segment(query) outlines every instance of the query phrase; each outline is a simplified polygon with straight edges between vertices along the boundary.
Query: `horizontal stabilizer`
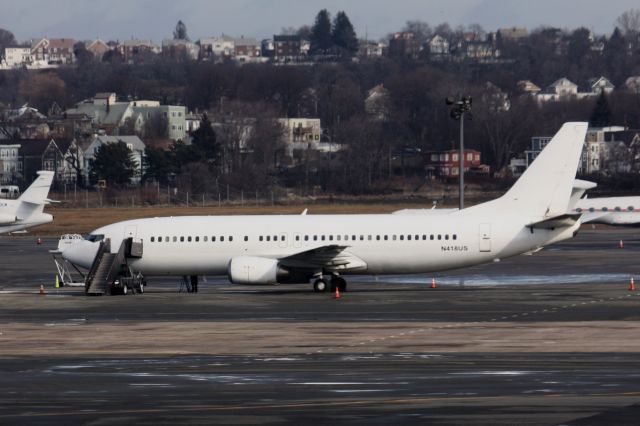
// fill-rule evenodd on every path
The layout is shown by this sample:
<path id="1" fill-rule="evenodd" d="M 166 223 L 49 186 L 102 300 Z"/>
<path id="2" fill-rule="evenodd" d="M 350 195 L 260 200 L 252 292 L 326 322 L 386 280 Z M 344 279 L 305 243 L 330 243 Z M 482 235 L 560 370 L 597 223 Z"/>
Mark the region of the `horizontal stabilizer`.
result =
<path id="1" fill-rule="evenodd" d="M 570 227 L 575 225 L 581 218 L 581 214 L 565 214 L 559 216 L 527 224 L 526 226 L 531 228 L 538 229 L 553 229 L 565 227 Z"/>

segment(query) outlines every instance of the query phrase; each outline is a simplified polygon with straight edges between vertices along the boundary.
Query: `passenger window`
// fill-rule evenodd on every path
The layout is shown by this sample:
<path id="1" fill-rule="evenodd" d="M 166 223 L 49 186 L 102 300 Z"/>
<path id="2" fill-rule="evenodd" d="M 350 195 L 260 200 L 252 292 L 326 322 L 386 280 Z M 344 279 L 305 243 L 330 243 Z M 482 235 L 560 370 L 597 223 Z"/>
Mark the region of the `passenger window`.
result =
<path id="1" fill-rule="evenodd" d="M 438 240 L 441 240 L 442 239 L 442 235 L 440 234 L 438 234 L 437 237 Z"/>
<path id="2" fill-rule="evenodd" d="M 356 235 L 352 235 L 352 241 L 355 241 L 356 239 Z"/>
<path id="3" fill-rule="evenodd" d="M 216 237 L 214 236 L 211 237 L 211 242 L 215 242 L 216 241 Z"/>
<path id="4" fill-rule="evenodd" d="M 432 233 L 430 236 L 430 240 L 434 240 L 434 236 Z"/>
<path id="5" fill-rule="evenodd" d="M 191 242 L 192 241 L 192 237 L 190 236 L 188 236 L 187 239 L 188 242 Z"/>
<path id="6" fill-rule="evenodd" d="M 360 241 L 363 241 L 364 239 L 364 235 L 360 235 Z"/>
<path id="7" fill-rule="evenodd" d="M 208 241 L 208 237 L 206 236 L 204 236 L 203 239 L 204 242 L 207 242 Z"/>
<path id="8" fill-rule="evenodd" d="M 445 240 L 449 240 L 449 236 L 447 233 L 445 236 Z"/>
<path id="9" fill-rule="evenodd" d="M 348 235 L 344 235 L 344 240 L 346 241 L 350 240 L 349 239 Z"/>
<path id="10" fill-rule="evenodd" d="M 271 239 L 271 237 L 270 236 L 266 236 L 266 241 L 270 241 Z"/>
<path id="11" fill-rule="evenodd" d="M 180 242 L 184 242 L 185 240 L 184 236 L 181 236 L 180 238 Z"/>
<path id="12" fill-rule="evenodd" d="M 427 238 L 426 234 L 423 234 L 422 236 L 422 240 L 426 240 Z"/>
<path id="13" fill-rule="evenodd" d="M 273 236 L 273 241 L 278 241 L 278 236 L 276 235 Z"/>
<path id="14" fill-rule="evenodd" d="M 309 238 L 308 235 L 305 235 L 304 238 L 305 241 L 308 241 Z"/>
<path id="15" fill-rule="evenodd" d="M 337 235 L 336 237 L 337 241 L 341 241 L 341 235 Z"/>
<path id="16" fill-rule="evenodd" d="M 177 237 L 175 236 L 173 236 L 173 242 L 177 242 Z"/>
<path id="17" fill-rule="evenodd" d="M 231 242 L 233 241 L 233 236 L 229 236 L 229 237 L 228 241 Z"/>
<path id="18" fill-rule="evenodd" d="M 415 240 L 419 240 L 420 238 L 420 236 L 419 235 L 415 235 Z"/>
<path id="19" fill-rule="evenodd" d="M 381 237 L 380 239 L 380 235 L 376 235 L 376 240 L 379 241 L 380 241 Z"/>
<path id="20" fill-rule="evenodd" d="M 400 235 L 400 240 L 403 241 L 404 239 L 404 235 Z"/>
<path id="21" fill-rule="evenodd" d="M 453 234 L 452 238 L 453 240 L 457 240 L 457 235 L 455 234 Z"/>
<path id="22" fill-rule="evenodd" d="M 626 209 L 629 211 L 634 211 L 634 207 L 632 206 L 630 206 Z"/>
<path id="23" fill-rule="evenodd" d="M 155 241 L 155 237 L 152 236 L 150 239 L 151 242 L 154 242 Z"/>
<path id="24" fill-rule="evenodd" d="M 314 241 L 317 241 L 317 235 L 314 235 L 313 238 Z"/>
<path id="25" fill-rule="evenodd" d="M 295 241 L 299 241 L 300 240 L 300 236 L 298 235 L 295 236 Z"/>
<path id="26" fill-rule="evenodd" d="M 372 239 L 372 235 L 368 235 L 368 238 L 367 238 L 370 242 Z"/>
<path id="27" fill-rule="evenodd" d="M 245 242 L 248 241 L 248 236 L 244 236 L 244 240 Z"/>
<path id="28" fill-rule="evenodd" d="M 589 212 L 593 212 L 596 210 L 592 207 L 590 207 L 589 210 Z"/>
<path id="29" fill-rule="evenodd" d="M 394 241 L 396 240 L 397 236 L 395 235 L 393 235 L 392 238 Z"/>
<path id="30" fill-rule="evenodd" d="M 384 235 L 384 240 L 387 241 L 388 239 L 388 235 Z"/>
<path id="31" fill-rule="evenodd" d="M 608 210 L 608 208 L 606 207 L 602 207 L 602 209 L 600 209 L 604 212 L 607 212 Z"/>
<path id="32" fill-rule="evenodd" d="M 321 238 L 322 241 L 325 241 L 325 235 L 322 235 Z"/>
<path id="33" fill-rule="evenodd" d="M 220 236 L 220 240 L 218 241 L 223 242 L 224 242 L 224 236 Z"/>
<path id="34" fill-rule="evenodd" d="M 333 241 L 333 235 L 329 235 L 329 241 Z"/>
<path id="35" fill-rule="evenodd" d="M 619 207 L 615 207 L 615 211 L 618 212 L 622 211 L 621 210 L 621 208 Z"/>
<path id="36" fill-rule="evenodd" d="M 407 240 L 411 240 L 412 238 L 413 237 L 409 234 L 407 237 Z"/>
<path id="37" fill-rule="evenodd" d="M 582 212 L 582 208 L 576 208 L 576 212 L 581 213 Z"/>
<path id="38" fill-rule="evenodd" d="M 199 236 L 196 236 L 195 239 L 196 242 L 199 242 Z"/>

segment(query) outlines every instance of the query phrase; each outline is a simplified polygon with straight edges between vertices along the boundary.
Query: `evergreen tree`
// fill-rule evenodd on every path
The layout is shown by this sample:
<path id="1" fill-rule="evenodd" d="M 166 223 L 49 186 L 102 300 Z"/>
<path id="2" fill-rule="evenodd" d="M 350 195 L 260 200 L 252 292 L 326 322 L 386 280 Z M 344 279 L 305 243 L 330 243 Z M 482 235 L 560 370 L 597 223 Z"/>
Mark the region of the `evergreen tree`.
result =
<path id="1" fill-rule="evenodd" d="M 189 40 L 189 38 L 187 34 L 187 29 L 186 24 L 183 23 L 183 21 L 179 20 L 177 24 L 173 33 L 173 38 L 176 40 Z"/>
<path id="2" fill-rule="evenodd" d="M 100 179 L 105 179 L 108 185 L 120 186 L 129 184 L 132 177 L 134 177 L 137 171 L 138 165 L 133 156 L 132 152 L 122 140 L 116 143 L 107 143 L 100 146 L 97 151 L 93 161 L 90 176 L 93 183 Z"/>
<path id="3" fill-rule="evenodd" d="M 171 171 L 171 162 L 167 151 L 152 146 L 148 146 L 145 151 L 145 168 L 144 179 L 147 180 L 151 179 L 164 184 L 168 181 L 168 177 Z"/>
<path id="4" fill-rule="evenodd" d="M 206 159 L 211 162 L 216 162 L 219 155 L 219 145 L 216 139 L 216 135 L 211 123 L 206 114 L 204 114 L 199 127 L 192 135 L 192 144 L 198 148 Z"/>
<path id="5" fill-rule="evenodd" d="M 322 9 L 316 16 L 314 25 L 311 29 L 310 42 L 311 44 L 310 49 L 312 54 L 326 53 L 331 49 L 332 45 L 331 24 L 329 12 L 325 9 Z"/>
<path id="6" fill-rule="evenodd" d="M 352 24 L 345 12 L 341 11 L 337 13 L 333 22 L 332 35 L 332 39 L 335 46 L 344 54 L 351 56 L 355 55 L 358 50 L 358 40 Z"/>
<path id="7" fill-rule="evenodd" d="M 589 124 L 594 127 L 605 127 L 610 125 L 612 113 L 608 103 L 607 97 L 603 91 L 598 98 L 595 106 L 590 117 Z"/>

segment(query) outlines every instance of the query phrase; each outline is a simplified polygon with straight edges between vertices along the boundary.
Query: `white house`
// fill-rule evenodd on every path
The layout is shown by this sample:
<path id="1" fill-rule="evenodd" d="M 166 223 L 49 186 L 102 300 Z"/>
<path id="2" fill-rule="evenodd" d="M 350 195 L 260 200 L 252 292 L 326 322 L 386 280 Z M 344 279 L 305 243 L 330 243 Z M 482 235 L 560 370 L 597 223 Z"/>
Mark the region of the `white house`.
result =
<path id="1" fill-rule="evenodd" d="M 10 144 L 0 144 L 0 183 L 4 184 L 12 182 L 16 176 L 18 174 L 22 172 L 21 161 L 20 162 L 19 152 L 21 145 L 9 143 Z"/>
<path id="2" fill-rule="evenodd" d="M 5 47 L 4 56 L 4 64 L 9 68 L 15 68 L 23 66 L 30 65 L 33 60 L 31 53 L 31 46 L 14 46 L 12 47 Z"/>
<path id="3" fill-rule="evenodd" d="M 441 36 L 436 34 L 428 43 L 429 51 L 432 56 L 444 56 L 449 55 L 450 50 L 450 46 L 448 40 Z"/>

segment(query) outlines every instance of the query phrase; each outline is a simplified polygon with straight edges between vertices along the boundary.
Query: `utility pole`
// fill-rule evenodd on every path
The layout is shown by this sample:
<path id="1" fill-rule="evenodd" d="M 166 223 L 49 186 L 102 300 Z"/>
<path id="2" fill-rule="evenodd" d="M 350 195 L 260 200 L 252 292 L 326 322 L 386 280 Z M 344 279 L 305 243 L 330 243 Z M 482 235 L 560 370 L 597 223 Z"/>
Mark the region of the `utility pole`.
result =
<path id="1" fill-rule="evenodd" d="M 463 96 L 457 100 L 452 97 L 447 97 L 445 100 L 446 105 L 451 106 L 450 116 L 455 120 L 459 120 L 460 124 L 459 149 L 459 208 L 461 211 L 464 207 L 464 158 L 465 154 L 464 149 L 464 124 L 465 114 L 470 120 L 472 117 L 471 112 L 472 98 L 469 96 Z"/>

